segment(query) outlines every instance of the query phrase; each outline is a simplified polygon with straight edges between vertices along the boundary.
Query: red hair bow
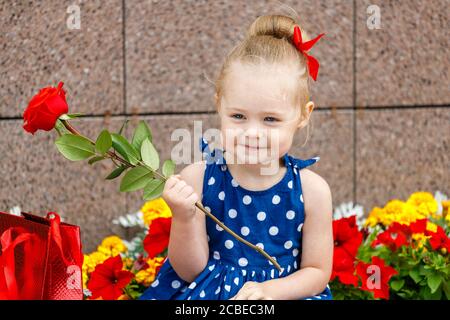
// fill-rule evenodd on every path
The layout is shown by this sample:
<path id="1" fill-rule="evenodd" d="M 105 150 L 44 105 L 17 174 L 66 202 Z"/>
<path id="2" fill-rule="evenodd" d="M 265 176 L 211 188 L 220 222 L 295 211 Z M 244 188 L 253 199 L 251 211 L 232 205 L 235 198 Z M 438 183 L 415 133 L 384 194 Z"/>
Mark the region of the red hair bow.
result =
<path id="1" fill-rule="evenodd" d="M 302 42 L 302 37 L 300 27 L 295 25 L 294 29 L 293 42 L 296 47 L 307 59 L 309 73 L 312 78 L 316 81 L 319 68 L 319 63 L 317 59 L 307 54 L 306 51 L 310 50 L 314 45 L 325 33 L 320 34 L 315 38 L 311 40 L 306 42 Z"/>

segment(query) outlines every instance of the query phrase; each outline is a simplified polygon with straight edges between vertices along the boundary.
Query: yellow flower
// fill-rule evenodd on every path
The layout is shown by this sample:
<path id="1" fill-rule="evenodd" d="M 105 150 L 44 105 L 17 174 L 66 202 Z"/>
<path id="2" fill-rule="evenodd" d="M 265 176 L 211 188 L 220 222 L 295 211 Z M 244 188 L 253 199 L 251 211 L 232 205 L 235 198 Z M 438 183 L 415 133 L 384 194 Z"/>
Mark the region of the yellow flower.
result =
<path id="1" fill-rule="evenodd" d="M 147 260 L 148 268 L 144 270 L 140 270 L 135 276 L 135 280 L 139 283 L 144 284 L 142 285 L 148 286 L 154 281 L 156 274 L 156 269 L 160 266 L 161 266 L 165 258 L 163 257 L 154 257 L 156 258 L 149 259 Z"/>
<path id="2" fill-rule="evenodd" d="M 443 213 L 442 213 L 446 220 L 449 221 L 450 221 L 450 200 L 444 200 L 446 201 L 442 201 Z"/>
<path id="3" fill-rule="evenodd" d="M 86 270 L 87 274 L 88 274 L 94 271 L 95 267 L 99 264 L 104 262 L 108 257 L 108 256 L 101 252 L 96 251 L 87 256 L 86 254 L 85 256 L 83 265 L 83 269 Z"/>
<path id="4" fill-rule="evenodd" d="M 141 207 L 141 211 L 143 214 L 143 220 L 145 225 L 150 226 L 152 221 L 157 218 L 169 218 L 172 216 L 170 208 L 167 204 L 163 199 L 162 197 L 146 202 L 142 208 Z"/>
<path id="5" fill-rule="evenodd" d="M 433 233 L 437 232 L 437 225 L 429 221 L 427 221 L 426 230 L 431 232 L 435 232 Z"/>
<path id="6" fill-rule="evenodd" d="M 127 251 L 127 248 L 122 241 L 118 236 L 109 236 L 104 239 L 101 244 L 97 249 L 98 251 L 103 253 L 109 257 L 112 257 L 118 255 Z"/>
<path id="7" fill-rule="evenodd" d="M 427 192 L 416 192 L 411 195 L 407 201 L 407 203 L 412 205 L 416 208 L 417 212 L 425 217 L 427 217 L 431 215 L 434 216 L 437 212 L 438 208 L 438 204 L 434 197 L 431 193 Z"/>
<path id="8" fill-rule="evenodd" d="M 416 233 L 412 235 L 412 239 L 415 240 L 417 249 L 418 248 L 423 248 L 428 238 L 432 237 L 430 236 L 426 236 L 422 233 Z"/>

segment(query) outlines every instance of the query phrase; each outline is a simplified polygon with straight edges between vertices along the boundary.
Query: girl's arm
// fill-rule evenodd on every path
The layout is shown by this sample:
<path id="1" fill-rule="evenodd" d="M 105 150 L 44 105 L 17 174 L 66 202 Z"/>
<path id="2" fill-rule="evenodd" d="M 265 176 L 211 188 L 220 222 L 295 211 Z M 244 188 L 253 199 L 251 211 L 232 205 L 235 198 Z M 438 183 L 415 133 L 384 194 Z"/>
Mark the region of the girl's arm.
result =
<path id="1" fill-rule="evenodd" d="M 209 256 L 209 248 L 207 240 L 206 225 L 206 217 L 204 213 L 194 206 L 195 202 L 193 197 L 187 205 L 170 205 L 170 203 L 177 203 L 176 198 L 183 198 L 183 192 L 176 192 L 178 190 L 171 190 L 175 191 L 164 196 L 170 198 L 166 200 L 171 208 L 173 216 L 172 219 L 168 249 L 168 258 L 172 266 L 179 277 L 188 282 L 192 282 L 206 267 Z M 203 162 L 198 162 L 187 166 L 180 172 L 179 178 L 192 188 L 200 200 L 202 194 L 204 170 L 206 164 Z"/>
<path id="2" fill-rule="evenodd" d="M 305 220 L 302 232 L 302 246 L 301 265 L 299 270 L 286 277 L 267 281 L 262 283 L 263 289 L 271 299 L 280 299 L 285 300 L 298 299 L 319 294 L 326 288 L 332 272 L 333 250 L 332 209 L 332 198 L 329 186 L 325 180 L 318 175 L 307 169 L 302 169 L 301 174 L 305 211 Z"/>

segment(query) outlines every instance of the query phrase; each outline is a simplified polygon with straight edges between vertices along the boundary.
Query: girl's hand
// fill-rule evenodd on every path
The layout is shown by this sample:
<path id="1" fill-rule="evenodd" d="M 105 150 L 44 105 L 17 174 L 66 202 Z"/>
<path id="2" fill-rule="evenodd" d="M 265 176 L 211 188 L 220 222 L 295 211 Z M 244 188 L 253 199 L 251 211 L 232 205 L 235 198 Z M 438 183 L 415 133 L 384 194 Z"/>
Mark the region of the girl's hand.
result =
<path id="1" fill-rule="evenodd" d="M 171 209 L 174 218 L 177 217 L 184 219 L 192 218 L 195 214 L 195 203 L 199 200 L 199 196 L 194 191 L 194 189 L 183 180 L 179 174 L 177 175 L 173 175 L 168 178 L 165 184 L 163 192 L 162 197 L 166 202 Z"/>
<path id="2" fill-rule="evenodd" d="M 273 299 L 269 294 L 266 286 L 262 283 L 247 281 L 240 290 L 234 297 L 230 298 L 230 300 L 273 300 Z"/>

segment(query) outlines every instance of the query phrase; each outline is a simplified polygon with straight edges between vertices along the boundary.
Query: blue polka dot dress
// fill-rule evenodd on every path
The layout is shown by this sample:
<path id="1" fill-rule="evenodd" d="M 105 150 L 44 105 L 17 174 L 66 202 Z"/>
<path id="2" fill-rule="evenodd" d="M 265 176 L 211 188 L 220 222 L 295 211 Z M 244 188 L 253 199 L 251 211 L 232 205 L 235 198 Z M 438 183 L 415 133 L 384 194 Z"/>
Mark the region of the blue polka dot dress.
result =
<path id="1" fill-rule="evenodd" d="M 147 290 L 141 295 L 140 299 L 175 300 L 227 300 L 236 295 L 246 281 L 262 282 L 286 276 L 298 270 L 300 265 L 302 228 L 304 220 L 304 207 L 299 170 L 318 162 L 318 157 L 305 160 L 297 159 L 287 154 L 282 157 L 287 170 L 282 180 L 266 190 L 254 191 L 243 188 L 235 181 L 227 168 L 222 149 L 217 148 L 211 151 L 206 139 L 200 138 L 200 147 L 206 160 L 206 165 L 203 184 L 202 204 L 231 229 L 245 239 L 263 249 L 278 262 L 282 269 L 281 272 L 261 254 L 240 242 L 207 217 L 206 224 L 210 254 L 208 264 L 192 283 L 184 282 L 175 272 L 167 258 L 164 262 L 155 280 Z M 332 300 L 332 295 L 328 285 L 320 295 L 304 298 L 308 300 Z"/>

